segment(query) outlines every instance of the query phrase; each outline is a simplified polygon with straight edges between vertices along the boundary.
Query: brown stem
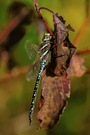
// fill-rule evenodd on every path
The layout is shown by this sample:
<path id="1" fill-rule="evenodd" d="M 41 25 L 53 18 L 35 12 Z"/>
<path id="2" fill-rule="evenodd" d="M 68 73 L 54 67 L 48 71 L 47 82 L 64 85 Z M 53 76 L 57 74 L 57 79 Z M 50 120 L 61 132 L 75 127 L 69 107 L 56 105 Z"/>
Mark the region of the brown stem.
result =
<path id="1" fill-rule="evenodd" d="M 39 8 L 36 0 L 34 2 L 36 10 L 38 14 L 41 18 L 47 29 L 50 34 L 53 35 L 53 33 L 48 25 L 48 24 L 44 18 L 43 17 L 40 11 L 40 8 Z M 42 8 L 41 7 L 41 9 L 42 9 Z"/>
<path id="2" fill-rule="evenodd" d="M 13 78 L 14 78 L 27 73 L 28 72 L 29 66 L 27 64 L 27 66 L 16 68 L 11 71 L 8 72 L 3 74 L 4 75 L 0 75 L 0 82 L 3 81 Z M 86 74 L 90 74 L 90 70 L 88 68 L 85 73 Z"/>
<path id="3" fill-rule="evenodd" d="M 86 30 L 90 22 L 90 18 L 88 18 L 82 25 L 75 38 L 73 42 L 74 45 L 77 46 L 82 37 Z"/>
<path id="4" fill-rule="evenodd" d="M 88 68 L 85 73 L 86 74 L 90 74 L 90 70 Z"/>
<path id="5" fill-rule="evenodd" d="M 6 80 L 19 76 L 24 74 L 28 72 L 29 65 L 28 67 L 28 65 L 23 67 L 17 68 L 16 68 L 8 72 L 1 75 L 0 76 L 0 81 Z"/>
<path id="6" fill-rule="evenodd" d="M 0 34 L 0 42 L 1 44 L 4 40 L 5 42 L 5 40 L 12 31 L 19 25 L 29 12 L 29 10 L 28 9 L 24 7 L 23 9 L 22 7 L 22 9 L 18 15 L 12 19 L 12 20 L 8 25 Z"/>
<path id="7" fill-rule="evenodd" d="M 83 55 L 88 54 L 90 53 L 90 49 L 84 49 L 86 50 L 77 51 L 78 56 L 79 55 Z"/>
<path id="8" fill-rule="evenodd" d="M 86 16 L 85 14 L 86 18 L 86 19 L 82 25 L 75 38 L 73 42 L 74 45 L 77 46 L 82 37 L 86 30 L 90 22 L 89 11 L 89 0 L 85 0 L 85 10 Z"/>
<path id="9" fill-rule="evenodd" d="M 89 16 L 89 0 L 85 0 L 85 10 L 86 16 L 85 14 L 86 18 L 86 20 Z"/>

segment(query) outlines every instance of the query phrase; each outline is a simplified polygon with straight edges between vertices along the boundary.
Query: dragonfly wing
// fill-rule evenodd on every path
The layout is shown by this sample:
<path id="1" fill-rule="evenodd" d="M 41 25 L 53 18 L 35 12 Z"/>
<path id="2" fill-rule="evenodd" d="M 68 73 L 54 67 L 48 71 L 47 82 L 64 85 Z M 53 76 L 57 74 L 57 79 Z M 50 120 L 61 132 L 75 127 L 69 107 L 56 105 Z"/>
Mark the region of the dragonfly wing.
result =
<path id="1" fill-rule="evenodd" d="M 40 67 L 40 62 L 39 57 L 35 60 L 37 61 L 34 61 L 32 65 L 30 67 L 28 73 L 26 77 L 28 81 L 35 78 L 36 77 Z"/>
<path id="2" fill-rule="evenodd" d="M 29 59 L 35 59 L 33 58 L 37 57 L 38 53 L 38 47 L 37 46 L 33 44 L 28 40 L 26 43 L 26 45 L 25 45 L 27 53 L 29 57 Z"/>

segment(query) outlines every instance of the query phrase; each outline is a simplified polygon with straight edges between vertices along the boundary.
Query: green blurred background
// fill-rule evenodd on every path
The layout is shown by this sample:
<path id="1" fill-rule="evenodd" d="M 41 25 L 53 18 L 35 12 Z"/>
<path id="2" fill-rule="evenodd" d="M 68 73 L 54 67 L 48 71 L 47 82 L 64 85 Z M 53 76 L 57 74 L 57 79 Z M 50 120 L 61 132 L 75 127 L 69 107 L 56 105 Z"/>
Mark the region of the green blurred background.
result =
<path id="1" fill-rule="evenodd" d="M 38 104 L 40 96 L 40 89 L 39 89 L 37 101 L 34 114 L 33 121 L 31 126 L 29 126 L 28 114 L 34 85 L 35 81 L 35 79 L 28 82 L 26 79 L 26 72 L 25 74 L 16 76 L 17 77 L 12 77 L 4 79 L 0 79 L 0 135 L 90 135 L 90 74 L 86 74 L 79 78 L 75 77 L 71 78 L 71 96 L 69 100 L 68 101 L 68 105 L 58 123 L 53 129 L 50 129 L 46 131 L 44 130 L 39 129 L 39 123 L 36 117 L 36 115 L 38 108 Z M 71 25 L 75 30 L 74 34 L 70 32 L 70 40 L 73 42 L 78 32 L 87 18 L 86 3 L 87 2 L 88 2 L 88 9 L 90 6 L 90 2 L 89 0 L 85 1 L 86 0 L 51 0 L 53 1 L 45 0 L 38 0 L 39 6 L 43 6 L 49 8 L 54 11 L 58 13 L 59 13 L 59 15 L 63 16 L 66 21 L 66 24 L 71 24 Z M 37 27 L 33 20 L 32 24 L 26 27 L 26 33 L 23 39 L 19 42 L 16 45 L 12 51 L 13 57 L 18 64 L 17 66 L 23 67 L 24 66 L 32 63 L 33 62 L 29 60 L 27 53 L 25 49 L 25 43 L 28 39 L 29 40 L 33 43 L 38 45 L 40 43 L 38 39 L 37 38 Z M 10 5 L 13 0 L 2 0 L 4 1 L 0 1 L 0 31 L 2 31 L 6 27 L 10 20 L 8 16 L 7 10 L 9 5 Z M 87 28 L 84 32 L 78 43 L 77 48 L 79 50 L 87 49 L 90 48 L 90 26 L 89 24 Z M 51 18 L 49 13 L 46 11 L 42 11 L 43 15 L 46 19 L 50 27 L 53 28 L 52 18 Z M 86 54 L 88 55 L 81 56 L 83 57 L 85 61 L 84 65 L 89 69 L 90 69 L 90 54 Z M 33 7 L 33 1 L 31 0 L 21 0 L 21 2 L 23 2 L 28 5 L 28 6 Z M 7 69 L 5 70 L 1 74 L 2 76 L 6 73 Z"/>

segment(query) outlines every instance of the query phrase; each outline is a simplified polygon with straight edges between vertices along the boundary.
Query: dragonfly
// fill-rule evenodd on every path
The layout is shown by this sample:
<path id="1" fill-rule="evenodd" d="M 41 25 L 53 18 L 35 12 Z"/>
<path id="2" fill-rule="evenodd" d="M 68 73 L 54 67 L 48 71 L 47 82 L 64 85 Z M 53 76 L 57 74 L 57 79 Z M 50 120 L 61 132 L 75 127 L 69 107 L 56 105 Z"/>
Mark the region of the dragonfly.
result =
<path id="1" fill-rule="evenodd" d="M 44 114 L 42 110 L 51 106 L 51 103 L 49 102 L 43 104 L 43 101 L 41 101 L 42 106 L 41 104 L 40 110 L 38 113 L 38 118 L 41 122 L 41 126 L 42 128 L 46 126 L 46 127 L 53 126 L 58 119 L 60 112 L 62 112 L 62 111 L 66 105 L 65 98 L 66 98 L 64 90 L 65 90 L 69 89 L 68 85 L 70 81 L 68 81 L 67 76 L 67 68 L 69 67 L 70 61 L 76 49 L 70 41 L 69 38 L 69 34 L 68 32 L 69 30 L 74 31 L 72 27 L 70 25 L 66 26 L 65 27 L 65 22 L 63 18 L 49 9 L 48 9 L 44 7 L 38 8 L 38 4 L 36 2 L 35 4 L 36 10 L 39 15 L 44 23 L 48 31 L 48 33 L 45 33 L 43 38 L 42 39 L 43 42 L 42 42 L 40 46 L 37 47 L 37 46 L 29 44 L 29 42 L 27 42 L 26 47 L 29 54 L 29 57 L 30 59 L 34 57 L 34 54 L 38 55 L 37 56 L 36 60 L 34 61 L 29 70 L 31 70 L 30 71 L 27 78 L 29 79 L 33 77 L 30 76 L 34 76 L 33 74 L 38 72 L 35 84 L 30 107 L 29 116 L 29 121 L 31 124 L 32 120 L 33 112 L 34 110 L 37 93 L 41 77 L 43 82 L 42 87 L 42 93 L 46 94 L 45 93 L 48 88 L 48 92 L 51 93 L 52 97 L 47 96 L 48 99 L 51 100 L 53 105 L 54 105 L 53 108 L 55 107 L 55 103 L 53 99 L 55 92 L 53 94 L 51 87 L 51 85 L 55 88 L 55 90 L 59 89 L 59 90 L 63 91 L 63 93 L 58 91 L 57 94 L 60 95 L 58 100 L 62 102 L 60 103 L 59 101 L 58 105 L 61 108 L 58 108 L 59 112 L 55 114 L 55 112 L 48 112 L 48 109 L 46 110 L 45 115 L 49 113 L 52 113 L 51 118 L 49 114 L 48 118 L 50 121 L 45 122 Z M 54 29 L 55 30 L 51 31 L 47 23 L 43 17 L 40 11 L 42 9 L 44 9 L 50 12 L 52 12 L 51 13 L 53 17 Z M 61 86 L 56 87 L 57 83 L 57 82 L 61 82 Z M 43 97 L 45 103 L 45 100 L 46 96 L 42 94 L 41 96 Z M 59 94 L 62 93 L 63 95 L 63 96 Z M 45 73 L 45 75 L 41 75 Z M 54 86 L 54 84 L 56 84 L 55 87 Z M 51 122 L 52 120 L 53 118 L 53 122 Z M 44 85 L 47 84 L 49 85 Z M 48 79 L 48 83 L 47 81 Z M 49 82 L 50 80 L 50 84 Z"/>
<path id="2" fill-rule="evenodd" d="M 29 70 L 29 72 L 27 76 L 27 80 L 34 79 L 31 77 L 35 77 L 37 72 L 37 70 L 39 70 L 37 75 L 36 82 L 35 84 L 33 93 L 32 97 L 31 106 L 30 104 L 29 118 L 30 124 L 32 120 L 32 116 L 33 112 L 36 99 L 37 92 L 39 85 L 42 72 L 47 64 L 47 62 L 49 58 L 49 54 L 51 47 L 51 43 L 52 35 L 51 37 L 50 33 L 45 33 L 42 40 L 44 42 L 38 47 L 32 44 L 28 41 L 27 40 L 26 47 L 27 51 L 30 59 L 33 58 L 33 57 L 35 53 L 37 54 L 37 58 L 36 59 L 31 66 Z"/>

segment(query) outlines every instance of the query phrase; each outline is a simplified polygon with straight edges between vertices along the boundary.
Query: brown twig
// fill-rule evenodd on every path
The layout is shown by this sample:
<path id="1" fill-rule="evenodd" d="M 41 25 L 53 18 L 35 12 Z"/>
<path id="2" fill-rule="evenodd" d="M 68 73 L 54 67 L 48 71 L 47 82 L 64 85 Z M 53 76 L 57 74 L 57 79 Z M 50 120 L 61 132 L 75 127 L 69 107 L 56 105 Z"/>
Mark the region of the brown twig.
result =
<path id="1" fill-rule="evenodd" d="M 90 22 L 89 11 L 89 0 L 85 0 L 85 12 L 86 16 L 85 14 L 85 20 L 77 34 L 73 42 L 74 45 L 77 46 L 82 37 L 86 30 Z"/>
<path id="2" fill-rule="evenodd" d="M 27 73 L 30 66 L 28 64 L 27 66 L 16 68 L 8 72 L 1 75 L 0 76 L 0 82 L 3 81 L 13 78 L 14 78 Z M 86 74 L 90 74 L 90 70 L 88 68 L 85 73 Z"/>
<path id="3" fill-rule="evenodd" d="M 76 47 L 84 34 L 90 22 L 90 18 L 88 18 L 82 25 L 75 38 L 73 41 L 73 43 Z"/>
<path id="4" fill-rule="evenodd" d="M 85 14 L 86 18 L 86 20 L 89 16 L 89 0 L 85 0 L 85 12 L 86 16 Z"/>
<path id="5" fill-rule="evenodd" d="M 90 53 L 90 49 L 83 49 L 85 50 L 77 51 L 78 56 L 79 55 L 83 55 L 88 54 Z"/>
<path id="6" fill-rule="evenodd" d="M 43 17 L 40 11 L 42 9 L 48 10 L 50 9 L 43 8 L 39 8 L 38 5 L 37 0 L 34 0 L 34 2 L 35 8 L 38 14 L 41 18 L 47 29 L 50 34 L 53 35 L 53 33 L 48 25 L 48 24 L 44 18 Z"/>
<path id="7" fill-rule="evenodd" d="M 27 64 L 27 66 L 16 68 L 15 68 L 12 70 L 8 72 L 1 75 L 0 76 L 0 81 L 6 80 L 19 76 L 24 74 L 28 72 L 28 70 L 29 66 Z"/>
<path id="8" fill-rule="evenodd" d="M 88 68 L 85 73 L 86 74 L 90 74 L 90 70 Z"/>
<path id="9" fill-rule="evenodd" d="M 11 32 L 19 25 L 26 16 L 27 15 L 29 14 L 29 10 L 28 9 L 24 7 L 23 9 L 22 7 L 22 9 L 18 15 L 12 19 L 12 20 L 8 25 L 0 34 L 0 43 L 1 43 L 6 40 L 6 39 Z"/>

